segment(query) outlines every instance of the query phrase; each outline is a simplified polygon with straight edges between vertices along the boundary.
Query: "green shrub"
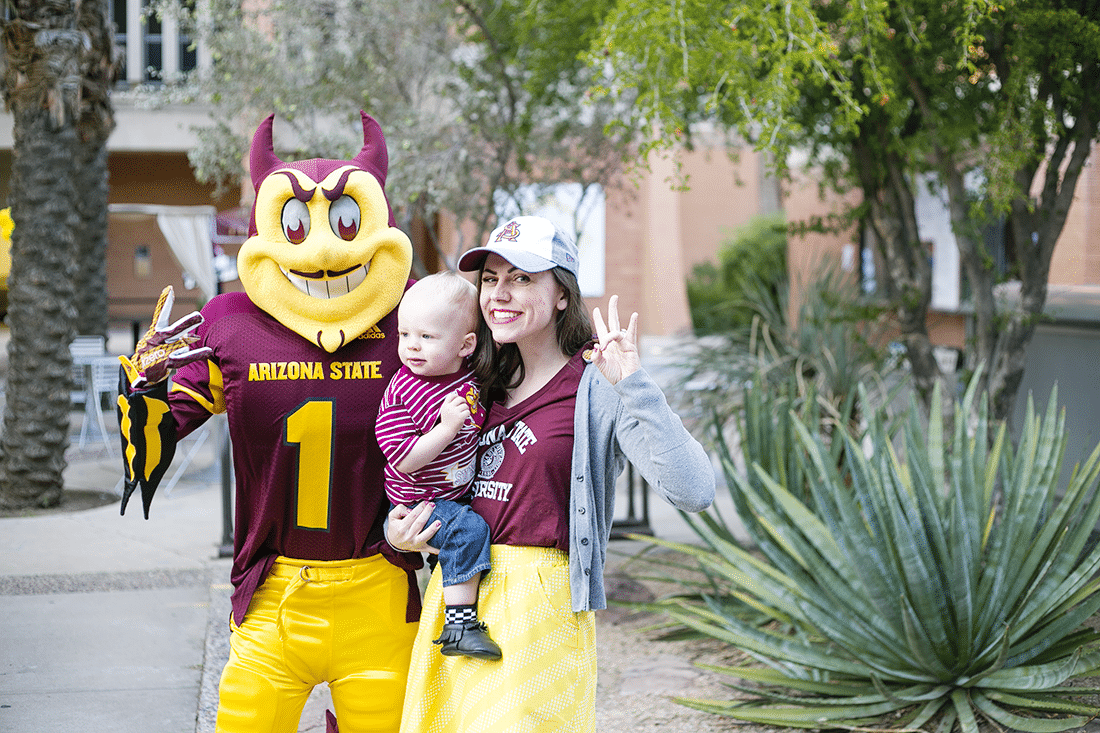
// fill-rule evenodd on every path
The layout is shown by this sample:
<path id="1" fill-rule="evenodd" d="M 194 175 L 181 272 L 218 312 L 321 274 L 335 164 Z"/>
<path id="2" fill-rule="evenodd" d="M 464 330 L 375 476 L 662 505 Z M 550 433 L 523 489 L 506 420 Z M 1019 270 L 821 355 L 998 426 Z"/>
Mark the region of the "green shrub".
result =
<path id="1" fill-rule="evenodd" d="M 782 216 L 770 216 L 753 219 L 724 243 L 718 254 L 719 264 L 709 262 L 696 265 L 687 283 L 687 295 L 695 333 L 699 335 L 717 333 L 748 328 L 756 312 L 751 299 L 757 294 L 749 291 L 750 284 L 763 284 L 765 291 L 777 298 L 779 288 L 787 279 L 786 246 L 786 229 Z"/>
<path id="2" fill-rule="evenodd" d="M 939 409 L 925 426 L 917 409 L 909 409 L 895 449 L 881 411 L 867 416 L 866 431 L 836 431 L 828 442 L 817 431 L 817 422 L 790 411 L 776 416 L 795 439 L 779 462 L 806 484 L 801 499 L 788 489 L 773 459 L 767 472 L 753 455 L 761 445 L 742 440 L 752 480 L 736 468 L 733 453 L 720 437 L 718 451 L 736 509 L 758 552 L 744 550 L 716 516 L 687 517 L 707 546 L 703 548 L 651 539 L 694 557 L 710 577 L 711 589 L 656 604 L 687 629 L 740 647 L 760 664 L 720 668 L 747 697 L 739 700 L 681 700 L 685 705 L 746 721 L 784 727 L 919 729 L 976 733 L 983 718 L 996 728 L 1026 731 L 1059 731 L 1079 727 L 1100 712 L 1093 702 L 1100 689 L 1069 684 L 1072 679 L 1100 673 L 1100 635 L 1084 625 L 1100 608 L 1100 550 L 1089 538 L 1100 517 L 1100 447 L 1075 472 L 1063 494 L 1057 491 L 1066 430 L 1053 392 L 1042 420 L 1030 402 L 1016 449 L 1007 438 L 1004 425 L 990 426 L 984 397 L 972 423 L 975 382 L 955 410 L 954 434 L 946 437 Z M 768 621 L 751 620 L 744 609 L 751 608 Z"/>
<path id="3" fill-rule="evenodd" d="M 720 423 L 731 423 L 740 417 L 747 398 L 744 385 L 757 384 L 756 396 L 775 395 L 791 407 L 817 410 L 824 430 L 829 431 L 833 424 L 858 423 L 863 411 L 892 400 L 900 382 L 896 366 L 889 361 L 881 309 L 863 304 L 857 286 L 836 269 L 822 269 L 804 290 L 797 312 L 792 315 L 788 302 L 789 292 L 785 282 L 773 293 L 765 283 L 750 277 L 745 283 L 745 293 L 754 315 L 750 327 L 702 338 L 685 350 L 678 367 L 679 382 L 672 391 L 679 411 L 690 422 L 702 425 L 716 417 Z M 859 403 L 859 385 L 868 385 L 872 404 Z"/>

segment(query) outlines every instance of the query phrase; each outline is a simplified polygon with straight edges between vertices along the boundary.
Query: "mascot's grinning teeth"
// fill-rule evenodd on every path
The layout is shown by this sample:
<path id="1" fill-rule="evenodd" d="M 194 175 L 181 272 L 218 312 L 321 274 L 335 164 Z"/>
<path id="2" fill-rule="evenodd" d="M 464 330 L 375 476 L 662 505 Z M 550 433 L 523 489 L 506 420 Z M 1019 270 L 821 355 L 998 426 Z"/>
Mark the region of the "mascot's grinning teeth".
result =
<path id="1" fill-rule="evenodd" d="M 280 266 L 280 270 L 297 289 L 311 297 L 323 299 L 337 298 L 352 291 L 365 280 L 369 270 L 369 265 L 359 266 L 344 274 L 328 273 L 329 279 L 325 279 L 325 273 L 320 271 L 310 276 L 305 276 L 288 270 Z"/>

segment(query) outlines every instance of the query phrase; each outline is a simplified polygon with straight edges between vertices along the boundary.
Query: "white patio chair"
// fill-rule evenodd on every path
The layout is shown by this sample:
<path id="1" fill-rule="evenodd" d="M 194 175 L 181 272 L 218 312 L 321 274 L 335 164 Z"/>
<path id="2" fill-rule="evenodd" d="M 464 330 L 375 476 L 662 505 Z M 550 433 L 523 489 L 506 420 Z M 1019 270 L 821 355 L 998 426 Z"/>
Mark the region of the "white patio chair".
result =
<path id="1" fill-rule="evenodd" d="M 70 346 L 73 362 L 73 376 L 74 388 L 71 396 L 74 403 L 84 405 L 84 414 L 78 443 L 78 447 L 83 448 L 89 440 L 97 437 L 101 439 L 109 455 L 113 455 L 111 440 L 107 430 L 103 409 L 104 396 L 113 398 L 117 391 L 119 365 L 116 358 L 106 354 L 104 338 L 100 336 L 78 336 Z"/>

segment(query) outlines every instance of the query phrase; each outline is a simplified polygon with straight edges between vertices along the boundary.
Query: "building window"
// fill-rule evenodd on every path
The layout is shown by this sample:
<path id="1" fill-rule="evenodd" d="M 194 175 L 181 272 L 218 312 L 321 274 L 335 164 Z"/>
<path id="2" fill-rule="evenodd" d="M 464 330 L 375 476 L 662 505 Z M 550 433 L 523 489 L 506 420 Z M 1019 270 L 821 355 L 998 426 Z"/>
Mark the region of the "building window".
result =
<path id="1" fill-rule="evenodd" d="M 143 73 L 142 80 L 146 82 L 158 82 L 163 80 L 164 69 L 163 48 L 163 33 L 161 19 L 154 13 L 147 11 L 144 15 L 144 24 L 142 42 L 144 55 L 143 60 Z"/>
<path id="2" fill-rule="evenodd" d="M 126 85 L 149 83 L 157 84 L 172 80 L 179 74 L 195 70 L 200 64 L 200 53 L 194 38 L 180 31 L 177 19 L 173 17 L 161 17 L 152 11 L 149 0 L 109 0 L 109 16 L 115 27 L 115 44 L 124 62 L 120 67 L 116 82 Z M 186 11 L 194 11 L 194 0 L 185 0 L 182 7 Z"/>
<path id="3" fill-rule="evenodd" d="M 127 33 L 126 0 L 109 0 L 109 17 L 114 26 L 114 41 L 118 58 L 127 59 Z M 126 79 L 126 65 L 124 61 L 117 66 L 113 83 L 123 83 Z"/>
<path id="4" fill-rule="evenodd" d="M 180 33 L 179 39 L 179 71 L 186 72 L 194 71 L 197 67 L 198 54 L 196 45 L 190 35 Z"/>

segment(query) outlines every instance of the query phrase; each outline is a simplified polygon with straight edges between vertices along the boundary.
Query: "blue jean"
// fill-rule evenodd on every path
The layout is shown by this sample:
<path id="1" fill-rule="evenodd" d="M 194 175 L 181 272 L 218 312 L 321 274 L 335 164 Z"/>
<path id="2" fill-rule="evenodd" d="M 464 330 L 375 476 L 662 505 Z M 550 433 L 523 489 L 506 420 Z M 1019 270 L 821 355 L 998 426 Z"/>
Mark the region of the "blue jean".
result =
<path id="1" fill-rule="evenodd" d="M 430 546 L 440 550 L 439 559 L 442 571 L 442 582 L 444 586 L 457 585 L 470 579 L 490 568 L 490 533 L 486 522 L 466 504 L 449 500 L 437 500 L 433 511 L 428 521 L 428 525 L 437 520 L 443 521 L 439 531 L 427 542 Z"/>

